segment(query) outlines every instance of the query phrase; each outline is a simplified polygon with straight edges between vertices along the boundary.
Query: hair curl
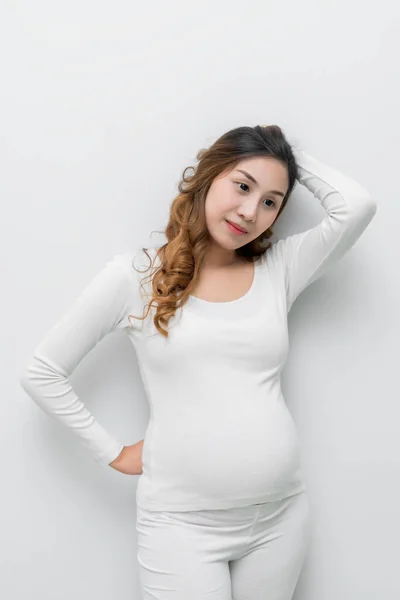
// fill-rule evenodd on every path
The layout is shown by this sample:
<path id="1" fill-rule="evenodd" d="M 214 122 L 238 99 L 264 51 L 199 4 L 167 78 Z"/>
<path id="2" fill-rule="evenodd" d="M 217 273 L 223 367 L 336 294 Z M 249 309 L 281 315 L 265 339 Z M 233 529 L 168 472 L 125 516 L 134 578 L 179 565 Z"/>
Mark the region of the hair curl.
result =
<path id="1" fill-rule="evenodd" d="M 292 148 L 280 127 L 276 125 L 258 126 L 243 126 L 230 130 L 217 139 L 208 149 L 201 149 L 197 154 L 197 167 L 190 166 L 185 168 L 178 186 L 179 193 L 171 203 L 169 220 L 165 232 L 168 241 L 156 250 L 160 263 L 152 276 L 152 295 L 145 315 L 141 317 L 129 315 L 136 319 L 142 320 L 146 318 L 152 306 L 157 305 L 154 321 L 155 326 L 161 335 L 168 338 L 168 321 L 175 314 L 176 310 L 185 304 L 197 282 L 210 239 L 205 218 L 205 199 L 215 177 L 234 168 L 240 161 L 252 157 L 272 157 L 282 162 L 287 166 L 289 184 L 287 192 L 281 204 L 277 217 L 281 214 L 294 187 L 298 175 L 296 163 Z M 245 260 L 251 262 L 257 259 L 271 247 L 271 242 L 264 243 L 274 234 L 271 226 L 257 238 L 235 250 L 236 254 Z M 150 260 L 150 269 L 153 265 L 146 248 L 142 248 Z M 194 173 L 187 175 L 188 169 L 192 169 Z"/>

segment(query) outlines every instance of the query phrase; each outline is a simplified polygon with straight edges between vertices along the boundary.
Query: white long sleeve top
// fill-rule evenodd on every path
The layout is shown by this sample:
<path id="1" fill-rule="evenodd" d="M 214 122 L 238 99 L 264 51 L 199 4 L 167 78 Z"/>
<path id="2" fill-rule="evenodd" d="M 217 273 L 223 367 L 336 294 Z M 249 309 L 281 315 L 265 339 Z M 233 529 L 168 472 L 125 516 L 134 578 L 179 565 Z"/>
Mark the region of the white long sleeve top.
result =
<path id="1" fill-rule="evenodd" d="M 132 265 L 142 271 L 150 263 L 141 249 L 116 255 L 106 263 L 60 320 L 47 334 L 35 350 L 21 377 L 21 385 L 37 404 L 73 432 L 96 461 L 106 466 L 119 455 L 124 445 L 98 422 L 71 386 L 70 375 L 88 352 L 107 334 L 117 329 L 123 330 L 133 343 L 150 409 L 150 417 L 144 438 L 142 459 L 143 471 L 138 480 L 136 496 L 137 504 L 149 510 L 189 510 L 229 508 L 279 499 L 298 493 L 306 488 L 300 462 L 299 445 L 295 425 L 281 392 L 280 375 L 288 354 L 287 315 L 294 301 L 305 288 L 329 270 L 353 245 L 369 224 L 377 209 L 377 204 L 358 182 L 299 150 L 294 150 L 299 169 L 299 182 L 308 188 L 327 212 L 319 225 L 275 242 L 256 264 L 252 286 L 242 298 L 227 302 L 211 302 L 192 296 L 169 322 L 169 339 L 160 336 L 153 323 L 154 307 L 144 322 L 128 316 L 142 316 L 151 284 L 146 282 L 142 291 L 139 282 L 151 272 L 138 273 Z M 151 257 L 156 258 L 156 248 L 150 248 Z"/>

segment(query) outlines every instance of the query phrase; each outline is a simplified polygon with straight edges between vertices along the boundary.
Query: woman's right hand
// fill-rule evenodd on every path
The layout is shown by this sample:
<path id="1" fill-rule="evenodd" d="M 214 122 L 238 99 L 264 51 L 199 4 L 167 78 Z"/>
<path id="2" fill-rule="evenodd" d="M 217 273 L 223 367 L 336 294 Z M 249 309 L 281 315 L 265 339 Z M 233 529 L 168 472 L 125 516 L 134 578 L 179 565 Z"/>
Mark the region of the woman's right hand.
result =
<path id="1" fill-rule="evenodd" d="M 142 452 L 144 440 L 141 440 L 133 445 L 125 446 L 117 458 L 108 465 L 122 473 L 130 475 L 138 475 L 142 474 Z"/>

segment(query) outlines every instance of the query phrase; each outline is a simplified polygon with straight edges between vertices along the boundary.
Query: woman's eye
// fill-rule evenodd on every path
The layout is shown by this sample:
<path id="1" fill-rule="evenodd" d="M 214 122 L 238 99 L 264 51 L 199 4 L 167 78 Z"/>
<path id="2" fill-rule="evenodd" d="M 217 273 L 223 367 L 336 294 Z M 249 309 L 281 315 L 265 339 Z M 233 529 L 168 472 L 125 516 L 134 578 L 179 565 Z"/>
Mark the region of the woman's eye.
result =
<path id="1" fill-rule="evenodd" d="M 245 183 L 239 182 L 238 181 L 238 185 L 241 186 L 246 186 L 248 188 L 250 187 Z M 243 190 L 241 191 L 245 191 L 247 190 Z"/>
<path id="2" fill-rule="evenodd" d="M 274 200 L 270 199 L 266 199 L 267 202 L 272 202 L 273 203 L 272 206 L 276 205 L 275 204 Z"/>

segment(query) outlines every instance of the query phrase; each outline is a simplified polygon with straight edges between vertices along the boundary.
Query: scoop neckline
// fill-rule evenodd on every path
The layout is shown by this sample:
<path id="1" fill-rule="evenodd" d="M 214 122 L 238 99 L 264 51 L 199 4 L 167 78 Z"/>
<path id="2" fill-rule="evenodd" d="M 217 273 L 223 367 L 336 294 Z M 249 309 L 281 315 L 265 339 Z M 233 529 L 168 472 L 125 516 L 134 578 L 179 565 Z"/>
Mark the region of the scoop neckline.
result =
<path id="1" fill-rule="evenodd" d="M 191 303 L 194 304 L 206 306 L 213 306 L 218 307 L 229 306 L 237 304 L 246 300 L 253 294 L 257 284 L 258 276 L 259 269 L 262 263 L 263 255 L 260 255 L 258 259 L 253 261 L 254 270 L 252 282 L 250 287 L 245 294 L 238 298 L 230 301 L 212 301 L 206 300 L 190 294 L 189 297 Z"/>

